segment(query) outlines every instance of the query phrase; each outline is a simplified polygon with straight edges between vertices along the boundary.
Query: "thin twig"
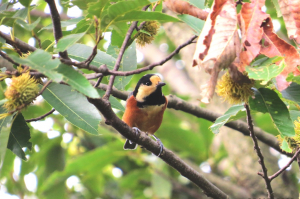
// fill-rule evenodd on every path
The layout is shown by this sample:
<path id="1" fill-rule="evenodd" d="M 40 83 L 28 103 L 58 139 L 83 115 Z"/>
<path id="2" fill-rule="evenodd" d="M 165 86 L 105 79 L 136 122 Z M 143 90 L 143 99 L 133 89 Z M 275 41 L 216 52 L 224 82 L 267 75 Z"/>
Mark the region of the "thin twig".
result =
<path id="1" fill-rule="evenodd" d="M 130 41 L 131 37 L 132 34 L 137 25 L 138 21 L 134 21 L 136 22 L 133 22 L 127 32 L 121 47 L 117 58 L 116 61 L 113 71 L 118 71 L 118 70 L 120 66 L 121 61 L 126 49 L 129 41 Z M 110 93 L 112 89 L 114 83 L 115 77 L 115 75 L 111 75 L 110 78 L 108 86 L 108 90 L 107 88 L 105 95 L 104 94 L 103 99 L 108 100 L 110 96 Z M 150 5 L 146 5 L 142 10 L 146 10 Z"/>
<path id="2" fill-rule="evenodd" d="M 269 176 L 269 178 L 270 182 L 278 176 L 288 168 L 293 162 L 297 157 L 300 152 L 300 149 L 298 149 L 298 150 L 286 165 L 274 174 L 271 176 Z"/>
<path id="3" fill-rule="evenodd" d="M 56 42 L 57 43 L 63 36 L 62 30 L 61 27 L 61 23 L 60 16 L 59 14 L 54 0 L 45 0 L 49 6 L 51 14 L 52 21 L 53 25 L 53 31 Z M 69 59 L 67 52 L 68 51 L 63 51 L 65 52 L 59 52 L 59 54 L 62 58 L 66 59 Z"/>
<path id="4" fill-rule="evenodd" d="M 16 62 L 5 53 L 0 50 L 0 54 L 3 58 L 7 60 L 13 64 L 18 66 L 19 64 Z"/>
<path id="5" fill-rule="evenodd" d="M 27 123 L 35 121 L 39 121 L 39 120 L 43 119 L 54 112 L 55 111 L 54 107 L 52 110 L 45 114 L 36 118 L 32 118 L 32 119 L 25 120 Z"/>
<path id="6" fill-rule="evenodd" d="M 254 149 L 256 152 L 259 158 L 259 162 L 261 165 L 263 173 L 259 173 L 259 175 L 260 175 L 264 178 L 266 187 L 268 194 L 268 198 L 270 199 L 274 199 L 274 194 L 271 185 L 271 181 L 268 176 L 267 171 L 267 169 L 264 162 L 264 158 L 259 147 L 258 142 L 253 129 L 253 125 L 251 116 L 250 111 L 249 105 L 245 103 L 244 108 L 245 106 L 247 117 L 247 121 L 250 134 L 254 144 Z"/>
<path id="7" fill-rule="evenodd" d="M 94 84 L 94 88 L 98 87 L 100 84 L 104 76 L 103 75 L 99 76 L 99 77 L 95 85 Z"/>
<path id="8" fill-rule="evenodd" d="M 128 43 L 131 38 L 132 32 L 133 32 L 135 28 L 137 23 L 139 23 L 136 21 L 132 23 L 128 31 L 127 32 L 124 40 L 117 58 L 116 61 L 113 71 L 118 71 L 123 56 Z M 107 89 L 105 94 L 103 98 L 107 100 L 109 99 L 110 93 L 113 86 L 114 81 L 115 79 L 115 75 L 111 75 L 109 80 L 108 89 Z"/>

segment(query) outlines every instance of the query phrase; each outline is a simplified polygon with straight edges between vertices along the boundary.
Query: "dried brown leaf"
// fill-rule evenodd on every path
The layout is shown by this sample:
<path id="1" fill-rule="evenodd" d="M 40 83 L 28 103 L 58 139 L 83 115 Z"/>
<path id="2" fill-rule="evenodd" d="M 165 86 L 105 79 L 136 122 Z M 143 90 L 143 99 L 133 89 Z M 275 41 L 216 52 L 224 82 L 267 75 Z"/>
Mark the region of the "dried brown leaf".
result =
<path id="1" fill-rule="evenodd" d="M 285 21 L 286 28 L 288 32 L 288 35 L 290 39 L 295 39 L 298 44 L 300 44 L 300 0 L 280 0 L 279 3 L 280 9 L 282 13 L 284 21 Z"/>
<path id="2" fill-rule="evenodd" d="M 242 51 L 240 54 L 240 64 L 239 68 L 242 73 L 245 69 L 245 66 L 249 65 L 254 58 L 259 54 L 261 44 L 260 44 L 263 34 L 263 30 L 261 26 L 261 24 L 270 16 L 262 11 L 261 12 L 261 8 L 264 4 L 264 0 L 253 0 L 252 3 L 245 3 L 243 4 L 239 15 L 242 37 Z"/>
<path id="3" fill-rule="evenodd" d="M 288 85 L 288 84 L 285 80 L 285 79 L 289 73 L 293 72 L 294 75 L 300 75 L 300 70 L 299 72 L 298 67 L 300 64 L 300 56 L 295 47 L 289 44 L 282 39 L 278 37 L 278 36 L 274 31 L 272 22 L 270 18 L 268 18 L 265 23 L 263 23 L 262 27 L 264 31 L 263 37 L 263 41 L 264 41 L 261 47 L 260 53 L 266 55 L 267 57 L 282 56 L 284 57 L 284 60 L 287 66 L 285 68 L 281 74 L 276 78 L 277 80 L 278 89 L 281 90 L 285 89 Z"/>
<path id="4" fill-rule="evenodd" d="M 215 88 L 219 71 L 224 68 L 227 68 L 236 57 L 236 48 L 239 48 L 240 45 L 237 30 L 237 21 L 235 3 L 230 0 L 216 0 L 213 5 L 210 13 L 208 17 L 197 42 L 197 45 L 193 60 L 193 66 L 197 65 L 204 68 L 207 72 L 211 74 L 211 77 L 203 93 L 204 97 L 201 101 L 207 102 L 210 100 L 214 93 Z"/>

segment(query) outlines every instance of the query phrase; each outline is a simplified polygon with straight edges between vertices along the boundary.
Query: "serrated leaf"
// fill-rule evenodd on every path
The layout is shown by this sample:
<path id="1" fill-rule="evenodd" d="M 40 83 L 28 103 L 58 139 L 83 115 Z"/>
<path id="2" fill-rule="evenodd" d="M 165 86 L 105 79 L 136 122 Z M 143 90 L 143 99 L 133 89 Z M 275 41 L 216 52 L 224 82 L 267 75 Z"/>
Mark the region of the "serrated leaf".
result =
<path id="1" fill-rule="evenodd" d="M 259 90 L 255 89 L 254 95 L 255 93 L 255 98 L 249 98 L 249 102 L 251 109 L 256 111 L 263 112 L 263 113 L 268 112 L 270 115 L 275 125 L 279 131 L 282 135 L 283 136 L 287 136 L 291 137 L 295 135 L 295 133 L 294 126 L 292 121 L 288 110 L 286 106 L 278 96 L 276 92 L 272 90 L 265 88 L 260 88 Z"/>
<path id="2" fill-rule="evenodd" d="M 61 27 L 65 27 L 76 24 L 83 19 L 85 18 L 83 17 L 77 17 L 79 18 L 74 18 L 69 20 L 63 21 L 61 21 Z M 53 29 L 53 23 L 49 24 L 49 25 L 44 27 L 37 32 L 40 32 L 42 30 L 49 30 Z"/>
<path id="3" fill-rule="evenodd" d="M 123 56 L 123 57 L 119 71 L 131 71 L 136 69 L 137 67 L 136 47 L 136 46 L 135 42 L 133 42 L 126 50 Z M 115 79 L 114 85 L 117 89 L 121 90 L 125 90 L 125 86 L 129 83 L 132 78 L 132 76 L 117 76 Z"/>
<path id="4" fill-rule="evenodd" d="M 29 31 L 31 31 L 37 26 L 41 19 L 40 16 L 36 21 L 30 24 L 29 24 L 26 22 L 20 19 L 17 19 L 16 22 L 18 24 L 25 29 Z"/>
<path id="5" fill-rule="evenodd" d="M 87 100 L 85 96 L 72 89 L 70 86 L 57 84 L 58 83 L 51 83 L 45 90 L 42 95 L 47 102 L 52 106 L 63 116 L 70 122 L 74 125 L 84 130 L 89 133 L 93 134 L 98 135 L 98 125 L 101 120 L 101 116 L 97 109 L 91 104 Z"/>
<path id="6" fill-rule="evenodd" d="M 300 94 L 299 89 L 300 91 L 300 85 L 296 83 L 291 83 L 290 86 L 281 92 L 282 93 L 282 97 L 287 99 L 290 100 L 291 100 L 299 104 L 300 104 Z"/>
<path id="7" fill-rule="evenodd" d="M 11 58 L 18 63 L 28 66 L 42 73 L 47 76 L 51 79 L 56 82 L 60 82 L 62 80 L 63 76 L 55 71 L 54 72 L 55 67 L 56 69 L 60 63 L 61 62 L 57 59 L 52 59 L 52 55 L 42 50 L 38 49 L 35 51 L 27 57 L 25 58 L 20 58 L 14 55 L 10 55 Z"/>
<path id="8" fill-rule="evenodd" d="M 68 53 L 69 57 L 79 61 L 84 61 L 92 54 L 93 48 L 85 45 L 83 44 L 75 44 L 68 48 Z M 105 52 L 98 50 L 97 49 L 97 54 L 91 63 L 91 65 L 99 66 L 105 64 L 106 64 L 109 69 L 113 69 L 116 59 L 110 55 L 105 53 Z"/>
<path id="9" fill-rule="evenodd" d="M 279 64 L 281 65 L 272 64 L 264 65 L 265 61 L 261 66 L 257 67 L 254 67 L 246 66 L 246 71 L 248 74 L 249 78 L 256 80 L 262 80 L 261 84 L 264 85 L 268 83 L 272 78 L 276 77 L 283 71 L 286 66 L 285 62 L 283 61 Z"/>
<path id="10" fill-rule="evenodd" d="M 169 15 L 160 12 L 156 12 L 138 11 L 132 11 L 130 12 L 129 12 L 123 16 L 116 19 L 115 22 L 120 22 L 137 21 L 135 20 L 142 21 L 148 21 L 155 20 L 161 23 L 170 22 L 179 22 L 180 20 Z"/>
<path id="11" fill-rule="evenodd" d="M 13 121 L 9 137 L 9 142 L 8 140 L 7 148 L 9 149 L 15 154 L 19 157 L 24 160 L 27 160 L 25 156 L 25 153 L 22 148 L 25 147 L 27 147 L 30 151 L 32 147 L 32 143 L 28 141 L 31 139 L 29 128 L 22 114 L 20 112 Z"/>
<path id="12" fill-rule="evenodd" d="M 276 10 L 277 16 L 278 18 L 282 16 L 282 15 L 278 1 L 281 1 L 279 0 L 272 0 L 272 4 L 273 3 Z"/>
<path id="13" fill-rule="evenodd" d="M 210 126 L 211 131 L 216 134 L 220 133 L 219 132 L 219 129 L 223 126 L 228 122 L 238 118 L 242 115 L 245 116 L 245 110 L 244 105 L 235 105 L 231 107 L 230 107 L 223 115 L 216 119 L 216 120 L 212 126 Z"/>
<path id="14" fill-rule="evenodd" d="M 72 34 L 64 37 L 59 40 L 57 44 L 57 49 L 56 47 L 55 52 L 62 52 L 66 50 L 68 48 L 74 44 L 79 40 L 85 35 L 85 31 L 84 33 Z"/>
<path id="15" fill-rule="evenodd" d="M 78 72 L 73 68 L 70 66 L 64 64 L 60 64 L 58 68 L 55 70 L 59 73 L 63 75 L 63 81 L 65 82 L 71 86 L 78 91 L 87 96 L 93 98 L 98 98 L 100 97 L 97 91 L 83 75 Z"/>
<path id="16" fill-rule="evenodd" d="M 87 10 L 89 14 L 99 16 L 101 16 L 101 14 L 104 8 L 109 1 L 110 0 L 99 0 L 101 1 L 89 3 L 88 6 L 88 10 Z"/>
<path id="17" fill-rule="evenodd" d="M 200 19 L 190 15 L 184 14 L 182 15 L 177 15 L 177 17 L 183 21 L 191 27 L 196 33 L 196 35 L 199 35 L 200 34 L 205 22 L 206 21 L 200 20 Z"/>

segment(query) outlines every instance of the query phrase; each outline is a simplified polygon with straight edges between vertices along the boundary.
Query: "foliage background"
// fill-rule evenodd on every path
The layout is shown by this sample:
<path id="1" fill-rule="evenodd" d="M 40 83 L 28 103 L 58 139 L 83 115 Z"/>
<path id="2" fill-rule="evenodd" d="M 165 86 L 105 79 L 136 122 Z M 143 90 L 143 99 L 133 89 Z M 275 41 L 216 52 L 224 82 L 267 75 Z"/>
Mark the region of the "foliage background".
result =
<path id="1" fill-rule="evenodd" d="M 1 193 L 9 193 L 11 198 L 141 198 L 207 198 L 204 194 L 193 184 L 158 158 L 140 148 L 134 151 L 123 151 L 124 138 L 112 128 L 101 121 L 98 131 L 100 135 L 92 135 L 73 125 L 60 114 L 56 112 L 42 121 L 32 122 L 28 125 L 31 133 L 32 150 L 25 149 L 27 161 L 22 161 L 9 150 L 6 151 L 1 171 Z M 174 152 L 223 190 L 235 198 L 242 196 L 260 197 L 265 195 L 263 180 L 256 173 L 260 170 L 256 155 L 253 150 L 251 139 L 224 127 L 218 135 L 214 135 L 208 128 L 213 124 L 206 120 L 178 111 L 169 109 L 165 112 L 163 124 L 156 134 L 162 141 L 166 147 Z M 196 46 L 192 44 L 183 50 L 164 66 L 157 67 L 150 73 L 158 73 L 163 75 L 167 86 L 163 88 L 164 95 L 173 94 L 194 104 L 199 104 L 198 95 L 202 85 L 207 79 L 207 75 L 191 66 L 192 55 Z M 185 23 L 178 22 L 174 23 L 163 23 L 154 43 L 138 50 L 144 54 L 144 60 L 137 64 L 138 68 L 160 60 L 189 38 L 196 33 Z M 27 15 L 20 4 L 29 5 L 30 1 L 21 1 L 17 4 L 22 8 L 10 8 L 11 16 L 3 12 L 7 1 L 1 1 L 0 14 L 3 24 L 7 27 L 13 27 L 14 36 L 26 42 L 33 42 L 32 31 L 16 20 L 25 20 Z M 43 14 L 48 4 L 41 0 L 32 3 L 31 22 L 39 21 L 33 30 L 43 45 L 47 46 L 54 41 L 52 29 L 47 26 L 52 23 L 49 15 Z M 78 25 L 74 30 L 67 29 L 68 22 L 63 28 L 64 36 L 80 32 L 87 29 L 87 25 L 73 17 L 67 16 L 68 11 L 76 6 L 82 11 L 82 17 L 93 13 L 95 0 L 81 0 L 67 1 L 57 1 L 61 6 L 61 20 L 75 19 L 73 23 Z M 272 182 L 276 194 L 281 197 L 298 197 L 299 181 L 298 169 L 293 165 L 291 169 Z M 278 170 L 278 164 L 287 158 L 264 144 L 259 143 L 265 156 L 269 172 L 273 173 Z M 38 98 L 35 103 L 22 112 L 25 119 L 35 118 L 51 110 L 51 106 L 43 98 Z M 279 135 L 268 114 L 255 113 L 254 118 L 255 125 L 274 135 Z M 276 11 L 271 1 L 266 1 L 266 9 L 273 19 L 277 19 L 278 29 L 277 34 L 287 39 L 285 26 L 282 17 L 278 18 Z M 127 30 L 124 26 L 117 24 L 106 32 L 112 32 L 112 44 L 120 47 Z M 124 78 L 119 81 L 123 84 L 116 86 L 122 90 L 132 91 L 139 78 L 148 72 Z M 210 105 L 201 104 L 204 108 L 222 113 L 229 107 L 226 103 L 220 103 L 220 98 L 216 97 Z M 91 47 L 95 46 L 93 26 L 78 41 Z M 98 46 L 99 50 L 106 51 L 110 41 L 103 39 Z M 115 101 L 116 111 L 121 118 L 124 109 Z M 123 70 L 131 70 L 135 56 L 128 56 L 129 68 Z M 157 9 L 177 17 L 160 4 Z M 6 82 L 2 81 L 0 85 L 3 91 L 7 87 Z M 102 82 L 107 84 L 108 80 L 104 78 Z M 201 8 L 209 6 L 203 6 L 205 2 L 201 2 Z M 9 53 L 15 54 L 8 49 L 4 49 Z M 0 92 L 1 100 L 5 96 Z M 120 102 L 124 107 L 124 101 L 116 100 Z M 33 43 L 38 47 L 37 40 Z M 1 31 L 5 30 L 2 25 Z"/>

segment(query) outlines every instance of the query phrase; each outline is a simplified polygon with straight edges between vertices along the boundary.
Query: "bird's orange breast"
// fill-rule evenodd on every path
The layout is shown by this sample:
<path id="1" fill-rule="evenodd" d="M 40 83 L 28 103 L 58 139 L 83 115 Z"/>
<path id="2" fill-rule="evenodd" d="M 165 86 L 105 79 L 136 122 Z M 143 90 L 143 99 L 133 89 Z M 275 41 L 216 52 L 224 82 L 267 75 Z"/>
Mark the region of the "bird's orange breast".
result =
<path id="1" fill-rule="evenodd" d="M 136 127 L 140 129 L 142 131 L 146 132 L 150 134 L 154 134 L 158 129 L 160 126 L 162 122 L 163 116 L 163 114 L 167 106 L 167 100 L 166 98 L 166 103 L 161 105 L 156 105 L 146 106 L 142 108 L 137 107 L 137 102 L 133 95 L 132 96 L 128 98 L 126 106 L 125 112 L 122 119 L 128 126 L 132 127 Z"/>

